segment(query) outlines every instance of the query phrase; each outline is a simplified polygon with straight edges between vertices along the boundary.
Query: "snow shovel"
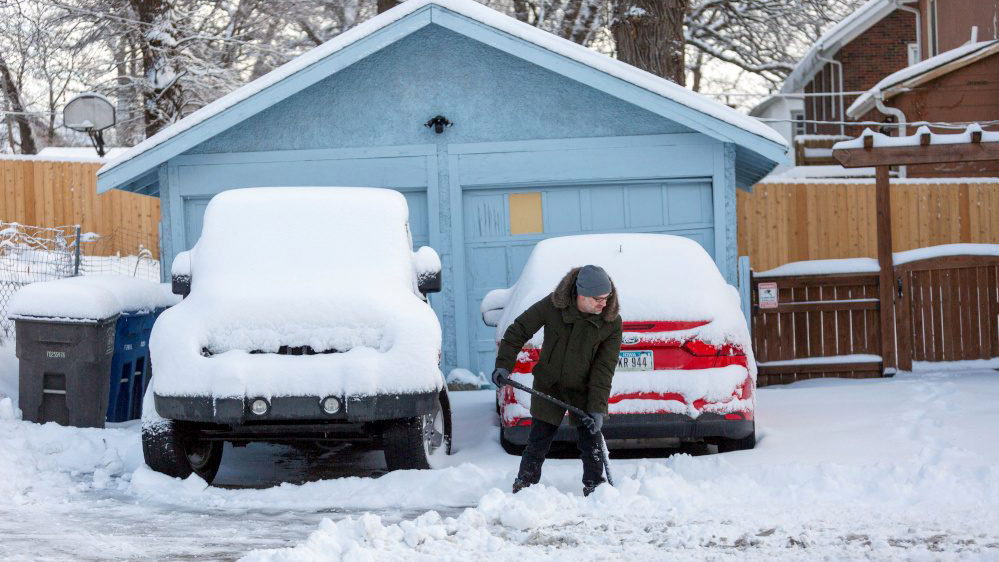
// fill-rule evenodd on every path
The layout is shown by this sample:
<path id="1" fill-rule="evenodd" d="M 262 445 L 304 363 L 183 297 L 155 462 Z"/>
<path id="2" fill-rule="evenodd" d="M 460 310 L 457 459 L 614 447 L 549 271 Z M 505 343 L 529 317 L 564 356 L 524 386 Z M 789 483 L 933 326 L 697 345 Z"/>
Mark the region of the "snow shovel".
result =
<path id="1" fill-rule="evenodd" d="M 592 418 L 589 414 L 580 409 L 566 403 L 556 398 L 519 383 L 508 377 L 502 377 L 506 384 L 535 396 L 541 398 L 573 413 L 582 419 L 588 417 Z M 607 482 L 614 487 L 614 485 L 609 465 L 609 454 L 602 434 L 599 430 L 593 432 L 595 436 L 599 436 L 601 458 L 604 468 Z"/>

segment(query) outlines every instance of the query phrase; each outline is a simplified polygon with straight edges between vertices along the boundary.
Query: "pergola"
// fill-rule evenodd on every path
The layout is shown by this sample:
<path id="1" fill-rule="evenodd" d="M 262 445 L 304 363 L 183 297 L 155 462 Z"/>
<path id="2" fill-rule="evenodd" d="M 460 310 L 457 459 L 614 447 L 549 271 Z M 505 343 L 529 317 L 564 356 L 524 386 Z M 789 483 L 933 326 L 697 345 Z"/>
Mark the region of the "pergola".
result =
<path id="1" fill-rule="evenodd" d="M 894 329 L 891 311 L 895 301 L 896 289 L 893 256 L 889 183 L 889 166 L 943 163 L 953 163 L 988 160 L 999 160 L 999 132 L 984 132 L 978 124 L 972 124 L 961 134 L 934 134 L 924 125 L 913 135 L 902 137 L 892 137 L 866 130 L 859 138 L 837 143 L 833 148 L 833 156 L 845 168 L 876 167 L 876 230 L 879 268 L 879 298 L 881 305 L 880 319 L 883 363 L 886 372 L 895 368 L 912 370 L 912 355 L 904 352 L 896 361 Z"/>

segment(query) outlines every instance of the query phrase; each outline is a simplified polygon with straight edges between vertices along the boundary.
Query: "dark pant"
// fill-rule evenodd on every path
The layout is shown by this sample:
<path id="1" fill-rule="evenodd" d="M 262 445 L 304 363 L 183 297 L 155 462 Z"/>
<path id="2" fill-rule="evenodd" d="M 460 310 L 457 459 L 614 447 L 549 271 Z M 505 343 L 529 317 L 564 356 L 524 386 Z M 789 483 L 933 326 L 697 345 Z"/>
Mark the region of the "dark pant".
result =
<path id="1" fill-rule="evenodd" d="M 542 465 L 550 448 L 551 443 L 559 427 L 534 418 L 526 447 L 523 454 L 517 478 L 528 484 L 536 484 L 540 481 Z M 578 439 L 577 444 L 580 452 L 583 465 L 583 486 L 594 487 L 604 482 L 600 439 L 581 424 L 578 427 Z"/>

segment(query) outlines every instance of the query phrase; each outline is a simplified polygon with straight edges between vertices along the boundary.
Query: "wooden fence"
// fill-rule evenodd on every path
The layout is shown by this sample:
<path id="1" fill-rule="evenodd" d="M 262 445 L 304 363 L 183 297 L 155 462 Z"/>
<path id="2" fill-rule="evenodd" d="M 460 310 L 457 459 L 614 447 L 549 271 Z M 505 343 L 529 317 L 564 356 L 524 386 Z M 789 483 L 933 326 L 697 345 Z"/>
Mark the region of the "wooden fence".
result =
<path id="1" fill-rule="evenodd" d="M 96 173 L 102 164 L 86 162 L 47 161 L 36 159 L 0 159 L 0 220 L 41 227 L 53 227 L 80 224 L 83 232 L 94 232 L 110 239 L 110 243 L 99 246 L 106 253 L 135 254 L 140 244 L 158 257 L 158 227 L 160 211 L 158 198 L 115 190 L 98 195 L 96 191 Z"/>
<path id="2" fill-rule="evenodd" d="M 877 256 L 875 192 L 873 180 L 860 183 L 761 183 L 754 186 L 752 193 L 738 191 L 738 238 L 740 255 L 749 255 L 755 271 L 763 271 L 790 262 L 807 260 Z M 951 243 L 999 243 L 999 183 L 926 183 L 922 180 L 892 180 L 891 190 L 893 251 L 899 251 Z"/>
<path id="3" fill-rule="evenodd" d="M 759 366 L 758 386 L 819 377 L 865 378 L 882 376 L 888 365 L 911 371 L 913 361 L 950 361 L 999 357 L 999 256 L 947 256 L 911 262 L 895 266 L 893 301 L 884 306 L 879 297 L 879 275 L 875 273 L 825 275 L 751 276 L 753 346 Z M 775 284 L 777 291 L 777 307 L 761 308 L 760 303 L 760 284 Z M 888 357 L 882 357 L 882 337 L 890 338 Z M 884 333 L 881 322 L 883 313 L 889 314 L 889 333 Z"/>

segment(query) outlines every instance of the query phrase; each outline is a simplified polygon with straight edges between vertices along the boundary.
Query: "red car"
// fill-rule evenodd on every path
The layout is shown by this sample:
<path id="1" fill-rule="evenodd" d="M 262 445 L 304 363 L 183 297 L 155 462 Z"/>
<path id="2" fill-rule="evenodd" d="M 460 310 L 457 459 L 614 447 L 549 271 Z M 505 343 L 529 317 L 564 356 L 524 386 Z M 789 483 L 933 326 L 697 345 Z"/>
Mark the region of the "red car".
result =
<path id="1" fill-rule="evenodd" d="M 624 329 L 621 351 L 609 401 L 609 418 L 602 429 L 611 449 L 677 445 L 684 442 L 716 443 L 720 452 L 754 448 L 755 442 L 755 393 L 756 367 L 737 289 L 726 283 L 709 255 L 698 243 L 683 237 L 660 234 L 605 234 L 553 238 L 537 243 L 515 286 L 490 292 L 482 301 L 483 322 L 497 328 L 497 343 L 509 325 L 522 311 L 551 291 L 569 268 L 590 263 L 601 266 L 610 274 L 618 292 Z M 501 421 L 501 442 L 507 451 L 517 455 L 526 443 L 531 423 L 529 394 L 507 386 L 498 392 L 497 405 Z M 542 330 L 520 352 L 512 377 L 526 386 L 533 382 L 532 372 L 542 343 Z M 564 422 L 555 440 L 575 442 L 575 431 Z"/>

